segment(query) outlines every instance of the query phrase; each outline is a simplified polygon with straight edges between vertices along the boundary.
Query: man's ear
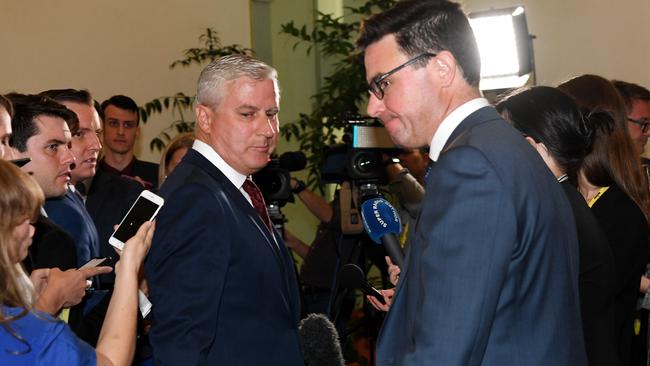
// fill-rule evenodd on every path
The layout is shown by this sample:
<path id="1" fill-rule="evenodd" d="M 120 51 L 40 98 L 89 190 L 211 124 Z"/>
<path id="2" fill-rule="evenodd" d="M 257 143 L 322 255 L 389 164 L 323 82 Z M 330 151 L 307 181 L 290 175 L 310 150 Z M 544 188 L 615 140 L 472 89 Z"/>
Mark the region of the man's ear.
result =
<path id="1" fill-rule="evenodd" d="M 10 153 L 12 157 L 12 159 L 18 159 L 29 158 L 27 151 L 23 152 L 18 151 L 17 149 L 13 147 L 9 147 Z"/>
<path id="2" fill-rule="evenodd" d="M 525 140 L 531 145 L 534 147 L 535 147 L 537 143 L 533 138 L 529 136 L 525 136 Z"/>
<path id="3" fill-rule="evenodd" d="M 206 106 L 201 104 L 197 104 L 195 108 L 195 112 L 197 119 L 197 125 L 200 130 L 204 133 L 209 134 L 211 127 L 212 116 L 213 112 L 210 108 Z"/>
<path id="4" fill-rule="evenodd" d="M 456 77 L 459 71 L 457 68 L 457 62 L 454 56 L 448 51 L 440 51 L 430 62 L 434 63 L 437 71 L 437 75 L 441 86 L 444 87 L 450 86 Z"/>
<path id="5" fill-rule="evenodd" d="M 537 150 L 539 154 L 543 156 L 543 157 L 550 156 L 547 148 L 544 143 L 539 142 L 535 141 L 532 137 L 528 136 L 525 136 L 526 141 L 530 144 Z"/>

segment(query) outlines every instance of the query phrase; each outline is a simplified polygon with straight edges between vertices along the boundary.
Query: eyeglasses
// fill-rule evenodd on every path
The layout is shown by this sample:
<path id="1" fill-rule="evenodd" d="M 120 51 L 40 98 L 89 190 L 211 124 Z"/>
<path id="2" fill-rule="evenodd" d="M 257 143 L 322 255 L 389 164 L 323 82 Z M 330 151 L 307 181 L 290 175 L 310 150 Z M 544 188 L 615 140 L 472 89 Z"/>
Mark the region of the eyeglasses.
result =
<path id="1" fill-rule="evenodd" d="M 423 58 L 428 57 L 434 57 L 437 55 L 434 53 L 423 53 L 413 58 L 391 70 L 372 79 L 368 87 L 368 91 L 373 94 L 374 94 L 377 99 L 382 100 L 384 96 L 384 90 L 390 83 L 387 78 L 398 71 L 418 61 Z"/>
<path id="2" fill-rule="evenodd" d="M 627 119 L 628 121 L 638 125 L 642 127 L 641 128 L 642 133 L 647 133 L 650 128 L 650 120 L 646 119 L 636 119 L 630 118 L 628 117 Z"/>

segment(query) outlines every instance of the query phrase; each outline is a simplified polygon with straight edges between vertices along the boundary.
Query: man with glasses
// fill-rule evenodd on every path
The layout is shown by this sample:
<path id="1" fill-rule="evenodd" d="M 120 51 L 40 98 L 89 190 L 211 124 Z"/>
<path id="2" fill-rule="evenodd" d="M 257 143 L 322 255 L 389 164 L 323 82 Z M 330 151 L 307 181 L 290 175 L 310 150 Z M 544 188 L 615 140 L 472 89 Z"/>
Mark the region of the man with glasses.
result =
<path id="1" fill-rule="evenodd" d="M 639 85 L 623 81 L 613 80 L 614 85 L 623 99 L 626 107 L 627 114 L 628 130 L 629 134 L 633 141 L 639 155 L 643 154 L 645 150 L 645 146 L 650 135 L 650 91 Z"/>
<path id="2" fill-rule="evenodd" d="M 442 0 L 403 0 L 385 12 L 371 17 L 364 22 L 358 45 L 364 52 L 365 69 L 370 91 L 368 114 L 380 119 L 395 143 L 406 148 L 429 146 L 429 158 L 434 164 L 426 181 L 425 195 L 418 220 L 408 239 L 408 254 L 377 344 L 377 365 L 586 365 L 586 359 L 580 321 L 578 290 L 578 251 L 574 220 L 562 189 L 534 149 L 490 107 L 479 91 L 480 65 L 478 50 L 471 27 L 459 4 Z"/>
<path id="3" fill-rule="evenodd" d="M 116 95 L 101 103 L 102 118 L 104 122 L 103 134 L 104 156 L 99 165 L 100 169 L 120 176 L 132 178 L 140 183 L 147 189 L 158 188 L 158 164 L 139 160 L 134 156 L 134 147 L 136 140 L 140 134 L 139 119 L 139 108 L 132 98 L 122 95 Z"/>

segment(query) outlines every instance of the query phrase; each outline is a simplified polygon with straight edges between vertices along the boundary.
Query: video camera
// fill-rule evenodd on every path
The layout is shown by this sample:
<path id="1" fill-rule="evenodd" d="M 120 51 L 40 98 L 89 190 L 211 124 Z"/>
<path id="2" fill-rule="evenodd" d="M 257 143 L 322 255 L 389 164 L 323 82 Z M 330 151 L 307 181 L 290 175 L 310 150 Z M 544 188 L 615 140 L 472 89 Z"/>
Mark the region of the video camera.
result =
<path id="1" fill-rule="evenodd" d="M 270 218 L 276 227 L 280 230 L 284 222 L 284 216 L 280 210 L 287 202 L 294 202 L 294 198 L 292 192 L 290 182 L 290 172 L 302 170 L 306 167 L 307 160 L 305 154 L 299 151 L 293 152 L 285 152 L 277 158 L 272 159 L 265 167 L 253 175 L 253 180 L 260 189 L 266 203 Z"/>
<path id="2" fill-rule="evenodd" d="M 369 183 L 384 184 L 388 182 L 382 162 L 382 152 L 392 156 L 401 150 L 396 147 L 385 129 L 377 119 L 361 116 L 353 116 L 347 120 L 349 128 L 343 137 L 344 144 L 338 144 L 327 147 L 324 155 L 323 164 L 321 168 L 321 182 L 326 183 L 341 183 L 345 181 L 350 181 L 356 183 Z"/>
<path id="3" fill-rule="evenodd" d="M 343 137 L 344 143 L 330 146 L 326 149 L 321 170 L 321 182 L 326 183 L 333 183 L 340 184 L 341 229 L 344 234 L 352 235 L 364 232 L 359 211 L 360 204 L 367 199 L 379 196 L 378 187 L 389 183 L 385 168 L 382 163 L 383 158 L 382 154 L 394 156 L 402 150 L 395 146 L 386 130 L 377 119 L 355 115 L 347 118 L 348 129 Z"/>

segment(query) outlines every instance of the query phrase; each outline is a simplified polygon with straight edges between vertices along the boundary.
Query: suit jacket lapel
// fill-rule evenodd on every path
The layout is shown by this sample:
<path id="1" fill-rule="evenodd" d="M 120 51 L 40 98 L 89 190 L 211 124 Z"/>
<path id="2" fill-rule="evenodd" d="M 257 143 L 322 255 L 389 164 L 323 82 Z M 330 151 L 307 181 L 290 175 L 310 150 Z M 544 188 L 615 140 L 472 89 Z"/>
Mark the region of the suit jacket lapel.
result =
<path id="1" fill-rule="evenodd" d="M 202 155 L 194 150 L 190 150 L 187 154 L 188 163 L 196 165 L 205 171 L 214 179 L 222 183 L 225 192 L 232 201 L 240 206 L 246 213 L 256 228 L 265 239 L 267 244 L 279 261 L 281 261 L 278 250 L 278 246 L 275 239 L 271 234 L 255 210 L 242 194 L 238 187 L 235 187 L 229 179 L 216 167 Z"/>
<path id="2" fill-rule="evenodd" d="M 216 181 L 221 182 L 225 193 L 233 204 L 238 205 L 242 208 L 253 224 L 264 238 L 269 249 L 272 253 L 280 269 L 283 279 L 285 290 L 280 293 L 289 313 L 293 314 L 294 307 L 290 302 L 287 296 L 290 292 L 290 287 L 288 281 L 289 275 L 282 254 L 278 251 L 283 249 L 277 247 L 282 243 L 276 244 L 276 240 L 269 231 L 256 211 L 243 195 L 221 171 L 202 155 L 196 151 L 191 149 L 184 158 L 182 164 L 191 164 L 197 166 L 208 174 Z"/>
<path id="3" fill-rule="evenodd" d="M 490 106 L 486 106 L 479 109 L 472 113 L 462 121 L 452 133 L 446 143 L 442 150 L 441 155 L 447 150 L 453 147 L 454 143 L 461 138 L 463 134 L 478 125 L 491 120 L 500 118 L 498 114 L 494 108 Z"/>
<path id="4" fill-rule="evenodd" d="M 439 159 L 448 150 L 454 147 L 461 139 L 465 134 L 478 125 L 491 120 L 500 118 L 495 109 L 490 106 L 485 106 L 472 113 L 461 122 L 452 133 L 441 151 Z M 405 258 L 404 268 L 397 287 L 395 297 L 402 286 L 403 282 L 402 279 L 406 280 L 406 274 L 408 271 L 412 248 L 409 244 Z M 421 210 L 415 222 L 415 229 L 409 235 L 408 242 L 412 243 L 416 238 L 415 233 L 419 224 L 421 214 Z M 429 182 L 427 179 L 427 186 L 425 192 L 435 192 L 435 186 L 429 187 Z"/>

